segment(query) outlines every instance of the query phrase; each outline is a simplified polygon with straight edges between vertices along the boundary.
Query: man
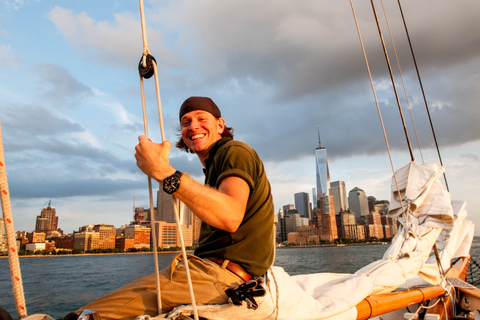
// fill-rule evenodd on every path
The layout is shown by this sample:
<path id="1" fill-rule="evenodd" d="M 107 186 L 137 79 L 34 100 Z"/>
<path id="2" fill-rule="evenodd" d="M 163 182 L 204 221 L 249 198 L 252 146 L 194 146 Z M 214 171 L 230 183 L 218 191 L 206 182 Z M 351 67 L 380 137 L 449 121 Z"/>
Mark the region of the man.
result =
<path id="1" fill-rule="evenodd" d="M 246 144 L 233 140 L 232 129 L 225 126 L 225 122 L 218 107 L 209 97 L 190 97 L 182 104 L 179 114 L 181 137 L 177 144 L 179 148 L 196 154 L 204 167 L 206 185 L 201 185 L 184 173 L 177 171 L 169 162 L 170 141 L 157 144 L 140 135 L 135 155 L 138 167 L 147 175 L 155 179 L 162 185 L 165 192 L 172 194 L 187 205 L 202 221 L 199 245 L 195 252 L 195 256 L 189 256 L 189 265 L 196 301 L 200 304 L 220 304 L 228 302 L 228 298 L 224 291 L 256 276 L 262 276 L 274 262 L 274 209 L 270 186 L 262 162 L 254 150 Z M 131 283 L 81 309 L 91 309 L 100 314 L 103 319 L 132 319 L 141 314 L 156 315 L 157 309 L 154 273 Z M 163 313 L 178 305 L 191 303 L 182 259 L 179 255 L 169 267 L 160 271 L 162 305 Z"/>

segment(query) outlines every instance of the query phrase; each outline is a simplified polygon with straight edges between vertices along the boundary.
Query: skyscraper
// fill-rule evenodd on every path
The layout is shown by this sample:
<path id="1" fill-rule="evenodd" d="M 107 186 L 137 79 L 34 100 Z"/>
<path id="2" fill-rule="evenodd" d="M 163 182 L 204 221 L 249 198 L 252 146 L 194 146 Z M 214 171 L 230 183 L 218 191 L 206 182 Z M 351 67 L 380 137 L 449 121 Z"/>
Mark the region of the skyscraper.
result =
<path id="1" fill-rule="evenodd" d="M 58 225 L 58 218 L 56 215 L 56 209 L 53 207 L 51 207 L 51 201 L 50 199 L 48 206 L 43 208 L 42 212 L 41 210 L 41 215 L 37 216 L 36 220 L 36 224 L 35 231 L 38 232 L 42 232 L 47 233 L 53 231 L 57 231 Z"/>
<path id="2" fill-rule="evenodd" d="M 357 222 L 360 222 L 360 218 L 361 216 L 365 216 L 369 214 L 368 204 L 368 200 L 364 190 L 361 189 L 357 187 L 356 187 L 349 192 L 348 201 L 349 207 L 355 214 L 355 216 L 357 220 Z"/>
<path id="3" fill-rule="evenodd" d="M 347 196 L 346 192 L 345 183 L 344 181 L 335 181 L 331 183 L 331 187 L 329 191 L 330 195 L 334 197 L 335 210 L 335 214 L 338 215 L 340 211 L 346 211 L 347 209 Z"/>
<path id="4" fill-rule="evenodd" d="M 294 194 L 295 206 L 300 216 L 301 217 L 306 218 L 310 218 L 309 209 L 309 197 L 308 193 L 302 192 Z"/>
<path id="5" fill-rule="evenodd" d="M 170 223 L 176 223 L 176 221 L 173 204 L 172 196 L 166 193 L 162 190 L 157 191 L 157 214 L 155 217 L 155 221 L 164 221 Z M 192 225 L 192 213 L 190 209 L 182 202 L 177 199 L 178 209 L 179 209 L 180 221 L 179 221 L 181 225 Z"/>
<path id="6" fill-rule="evenodd" d="M 321 146 L 320 133 L 319 134 L 319 147 L 315 150 L 316 160 L 316 190 L 317 192 L 315 202 L 317 202 L 317 208 L 318 206 L 318 201 L 322 195 L 323 196 L 329 195 L 330 183 L 329 167 L 328 166 L 327 152 L 325 148 Z"/>

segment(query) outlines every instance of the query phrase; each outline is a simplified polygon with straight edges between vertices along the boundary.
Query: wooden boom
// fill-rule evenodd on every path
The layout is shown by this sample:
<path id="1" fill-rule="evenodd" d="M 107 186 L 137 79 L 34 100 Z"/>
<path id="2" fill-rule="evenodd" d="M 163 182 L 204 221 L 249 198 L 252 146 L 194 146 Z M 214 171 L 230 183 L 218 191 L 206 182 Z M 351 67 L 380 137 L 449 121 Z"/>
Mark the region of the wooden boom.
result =
<path id="1" fill-rule="evenodd" d="M 396 292 L 369 296 L 356 305 L 357 313 L 357 320 L 363 320 L 415 304 L 444 295 L 446 291 L 442 286 L 435 286 L 434 287 L 420 288 L 408 291 Z M 468 268 L 469 258 L 464 257 L 457 262 L 449 271 L 446 276 L 449 278 L 457 278 L 461 280 L 465 280 Z"/>

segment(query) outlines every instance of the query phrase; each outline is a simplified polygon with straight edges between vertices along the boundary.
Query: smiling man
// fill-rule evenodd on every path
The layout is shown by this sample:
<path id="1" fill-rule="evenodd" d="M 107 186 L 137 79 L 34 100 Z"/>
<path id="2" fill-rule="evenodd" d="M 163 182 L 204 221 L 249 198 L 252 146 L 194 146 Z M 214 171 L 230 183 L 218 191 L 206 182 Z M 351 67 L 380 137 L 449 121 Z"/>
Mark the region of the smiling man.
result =
<path id="1" fill-rule="evenodd" d="M 176 146 L 182 150 L 196 154 L 204 168 L 205 176 L 205 185 L 200 184 L 184 173 L 177 170 L 169 163 L 170 142 L 155 143 L 140 135 L 135 155 L 138 167 L 147 175 L 155 179 L 162 185 L 165 192 L 172 194 L 187 205 L 202 221 L 199 243 L 194 256 L 190 255 L 188 260 L 196 302 L 200 304 L 223 304 L 229 301 L 225 291 L 255 277 L 263 276 L 273 263 L 274 257 L 274 209 L 270 186 L 262 162 L 256 152 L 245 143 L 233 140 L 233 129 L 225 126 L 225 122 L 218 107 L 209 97 L 190 97 L 182 104 L 179 114 L 181 137 Z M 156 315 L 157 310 L 155 280 L 155 273 L 131 283 L 81 309 L 91 309 L 100 314 L 103 319 L 132 319 L 141 314 Z M 160 271 L 162 306 L 163 311 L 170 311 L 174 306 L 191 303 L 182 258 L 180 254 L 175 258 L 170 267 Z"/>

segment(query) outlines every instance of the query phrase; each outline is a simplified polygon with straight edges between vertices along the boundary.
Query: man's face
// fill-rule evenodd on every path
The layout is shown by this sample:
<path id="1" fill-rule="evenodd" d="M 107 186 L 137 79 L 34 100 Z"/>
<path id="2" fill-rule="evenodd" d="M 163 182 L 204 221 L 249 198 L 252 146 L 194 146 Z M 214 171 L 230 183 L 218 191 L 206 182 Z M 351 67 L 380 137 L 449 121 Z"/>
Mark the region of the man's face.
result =
<path id="1" fill-rule="evenodd" d="M 211 113 L 201 110 L 194 110 L 182 116 L 180 123 L 181 127 L 182 137 L 186 145 L 198 155 L 206 157 L 214 143 L 219 140 L 224 129 L 224 122 L 223 118 L 216 119 Z"/>

